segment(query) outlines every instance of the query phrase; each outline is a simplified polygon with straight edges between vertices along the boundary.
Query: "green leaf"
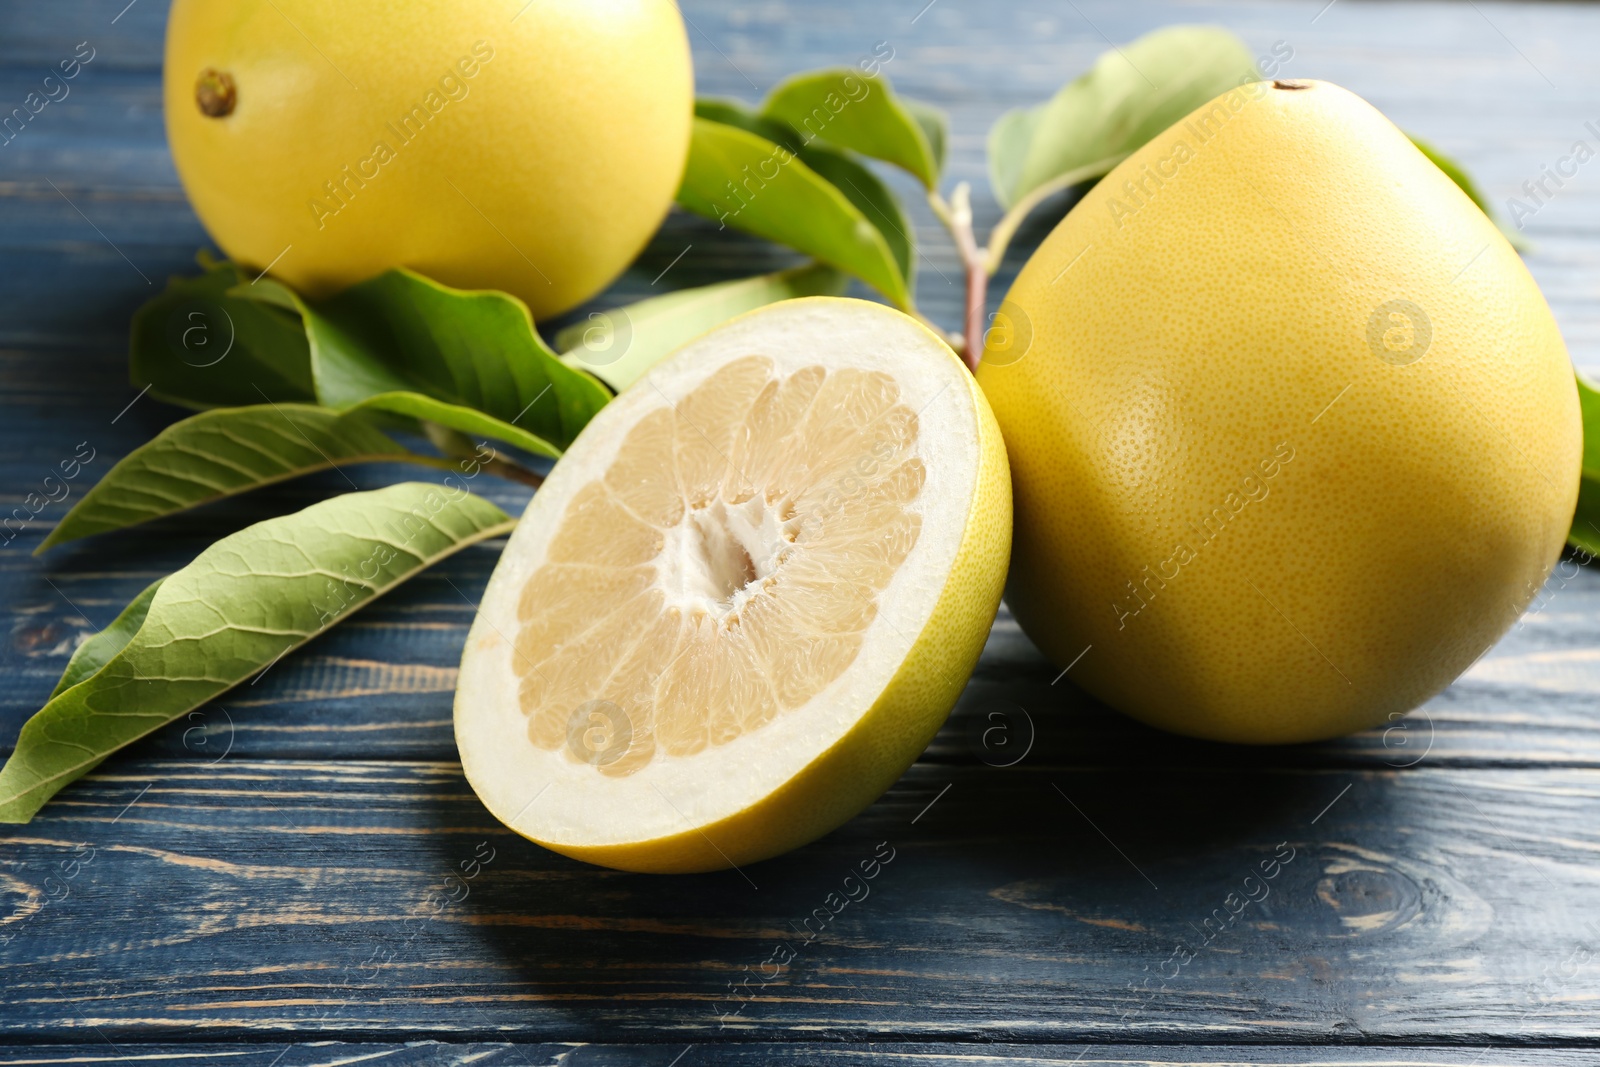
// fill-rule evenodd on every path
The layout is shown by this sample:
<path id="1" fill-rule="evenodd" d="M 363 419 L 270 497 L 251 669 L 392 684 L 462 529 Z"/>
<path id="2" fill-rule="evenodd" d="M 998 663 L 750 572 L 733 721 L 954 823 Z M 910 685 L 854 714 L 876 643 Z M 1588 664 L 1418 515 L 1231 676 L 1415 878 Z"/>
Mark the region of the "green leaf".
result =
<path id="1" fill-rule="evenodd" d="M 914 289 L 912 226 L 903 211 L 898 200 L 871 170 L 842 153 L 814 146 L 801 152 L 800 159 L 842 192 L 861 213 L 877 229 L 889 248 L 899 271 L 909 289 Z"/>
<path id="2" fill-rule="evenodd" d="M 1569 543 L 1593 555 L 1600 555 L 1600 391 L 1579 375 L 1577 381 L 1583 428 L 1583 448 L 1580 487 L 1575 515 L 1568 539 Z"/>
<path id="3" fill-rule="evenodd" d="M 899 102 L 921 128 L 932 152 L 936 175 L 942 173 L 947 155 L 948 129 L 948 116 L 941 109 L 920 100 L 900 96 Z"/>
<path id="4" fill-rule="evenodd" d="M 694 116 L 742 129 L 788 148 L 792 152 L 798 153 L 803 147 L 802 140 L 791 127 L 784 122 L 765 117 L 736 100 L 717 98 L 695 98 Z"/>
<path id="5" fill-rule="evenodd" d="M 212 410 L 175 423 L 118 462 L 67 514 L 35 552 L 90 535 L 147 522 L 249 490 L 316 471 L 366 462 L 406 461 L 439 466 L 447 463 L 408 450 L 358 416 L 345 415 L 310 405 L 284 403 Z"/>
<path id="6" fill-rule="evenodd" d="M 232 263 L 211 264 L 200 277 L 170 278 L 164 291 L 135 312 L 131 332 L 130 373 L 135 386 L 148 386 L 152 397 L 195 408 L 257 404 L 265 398 L 283 403 L 315 400 L 308 346 L 300 322 L 275 308 L 229 291 L 241 286 L 244 293 L 254 288 Z"/>
<path id="7" fill-rule="evenodd" d="M 527 451 L 557 459 L 563 452 L 548 441 L 520 427 L 470 407 L 452 404 L 413 392 L 387 392 L 369 397 L 346 410 L 350 412 L 385 412 L 433 422 L 476 438 L 488 437 Z"/>
<path id="8" fill-rule="evenodd" d="M 989 143 L 993 188 L 1001 205 L 1010 209 L 1035 189 L 1096 162 L 1110 160 L 1101 173 L 1191 111 L 1231 88 L 1261 79 L 1250 52 L 1239 38 L 1218 26 L 1175 26 L 1159 30 L 1100 55 L 1092 69 L 1063 88 L 1052 100 L 1020 116 L 1015 112 L 1005 114 L 991 131 Z"/>
<path id="9" fill-rule="evenodd" d="M 154 581 L 132 600 L 109 626 L 86 640 L 75 650 L 56 686 L 50 694 L 50 700 L 97 672 L 114 656 L 123 649 L 144 621 L 156 592 L 165 578 Z"/>
<path id="10" fill-rule="evenodd" d="M 1584 430 L 1583 440 L 1582 469 L 1588 475 L 1600 479 L 1600 391 L 1580 375 L 1576 377 L 1580 403 L 1581 418 Z"/>
<path id="11" fill-rule="evenodd" d="M 216 543 L 153 590 L 144 617 L 123 646 L 92 674 L 58 693 L 24 725 L 15 750 L 0 772 L 0 822 L 27 822 L 56 791 L 94 767 L 109 754 L 168 723 L 269 666 L 279 658 L 426 567 L 472 543 L 508 532 L 514 522 L 488 501 L 428 484 L 405 483 L 372 492 L 349 494 L 316 504 L 296 514 L 259 523 Z M 134 627 L 137 600 L 111 629 Z M 119 631 L 106 638 L 107 648 L 121 639 Z"/>
<path id="12" fill-rule="evenodd" d="M 725 320 L 776 301 L 802 296 L 842 294 L 846 286 L 846 276 L 828 265 L 814 263 L 781 272 L 675 291 L 603 312 L 592 312 L 587 319 L 569 326 L 556 336 L 557 346 L 565 350 L 561 360 L 589 370 L 619 392 L 628 387 L 666 355 Z"/>
<path id="13" fill-rule="evenodd" d="M 882 232 L 845 193 L 805 163 L 788 147 L 745 129 L 697 116 L 694 121 L 690 154 L 677 199 L 687 209 L 764 238 L 784 244 L 862 279 L 905 310 L 912 306 L 908 282 Z"/>
<path id="14" fill-rule="evenodd" d="M 802 73 L 779 84 L 766 99 L 761 115 L 784 122 L 798 132 L 806 145 L 821 140 L 899 166 L 918 178 L 929 191 L 937 188 L 941 160 L 924 124 L 933 109 L 921 104 L 922 118 L 895 95 L 886 76 L 865 77 L 853 69 L 843 68 Z"/>
<path id="15" fill-rule="evenodd" d="M 279 283 L 264 281 L 253 287 L 256 299 L 296 309 L 304 318 L 317 397 L 326 406 L 346 410 L 385 394 L 417 393 L 454 408 L 471 409 L 497 420 L 496 438 L 547 455 L 559 455 L 611 394 L 592 376 L 562 364 L 537 335 L 525 304 L 498 291 L 466 291 L 449 288 L 406 269 L 390 270 L 321 302 L 306 301 Z M 371 406 L 395 410 L 388 399 Z"/>
<path id="16" fill-rule="evenodd" d="M 1010 198 L 1013 191 L 1020 189 L 1023 164 L 1044 109 L 1041 105 L 1031 109 L 1013 109 L 1002 114 L 988 132 L 987 152 L 991 187 L 1002 207 L 1011 207 Z"/>
<path id="17" fill-rule="evenodd" d="M 1528 245 L 1519 232 L 1495 211 L 1471 177 L 1459 163 L 1419 137 L 1408 133 L 1407 136 L 1416 147 L 1464 192 L 1469 198 L 1500 230 L 1514 249 L 1520 252 L 1527 252 Z"/>
<path id="18" fill-rule="evenodd" d="M 785 123 L 756 114 L 735 101 L 705 99 L 696 101 L 695 115 L 739 128 L 782 146 L 797 155 L 801 161 L 839 190 L 878 231 L 885 241 L 908 288 L 912 288 L 914 247 L 913 230 L 897 199 L 871 170 L 846 153 L 813 142 L 807 146 L 804 138 Z"/>
<path id="19" fill-rule="evenodd" d="M 1585 472 L 1581 479 L 1579 493 L 1572 526 L 1568 538 L 1568 543 L 1594 557 L 1600 556 L 1600 479 Z"/>

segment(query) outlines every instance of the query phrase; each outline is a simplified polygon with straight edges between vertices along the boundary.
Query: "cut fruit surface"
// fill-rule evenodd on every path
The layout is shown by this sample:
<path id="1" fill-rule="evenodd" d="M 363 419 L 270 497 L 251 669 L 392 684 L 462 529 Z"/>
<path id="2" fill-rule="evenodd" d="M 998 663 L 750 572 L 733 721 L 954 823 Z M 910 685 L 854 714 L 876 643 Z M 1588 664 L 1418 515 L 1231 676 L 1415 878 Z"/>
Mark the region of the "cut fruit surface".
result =
<path id="1" fill-rule="evenodd" d="M 493 577 L 466 645 L 457 693 L 456 734 L 466 776 L 489 809 L 514 830 L 560 852 L 627 870 L 711 870 L 774 855 L 825 833 L 875 799 L 919 754 L 953 705 L 981 650 L 1003 587 L 1011 530 L 1009 475 L 998 429 L 972 378 L 943 341 L 903 314 L 865 301 L 811 297 L 746 314 L 683 348 L 610 404 L 589 424 L 532 500 Z"/>

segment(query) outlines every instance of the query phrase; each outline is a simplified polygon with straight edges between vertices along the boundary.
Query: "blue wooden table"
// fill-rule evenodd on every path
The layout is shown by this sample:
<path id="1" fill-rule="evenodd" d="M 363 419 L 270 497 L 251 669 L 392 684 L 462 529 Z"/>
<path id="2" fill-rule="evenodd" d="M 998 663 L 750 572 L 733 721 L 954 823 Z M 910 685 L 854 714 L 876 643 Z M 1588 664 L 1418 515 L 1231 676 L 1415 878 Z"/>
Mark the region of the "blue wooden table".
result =
<path id="1" fill-rule="evenodd" d="M 25 825 L 0 832 L 0 1063 L 415 1064 L 1161 1063 L 1549 1065 L 1599 1062 L 1600 870 L 1600 574 L 1569 559 L 1501 645 L 1408 721 L 1328 744 L 1256 751 L 1177 740 L 1135 725 L 1071 690 L 1002 613 L 958 711 L 922 759 L 877 805 L 821 842 L 739 873 L 661 879 L 586 868 L 506 833 L 475 800 L 456 764 L 449 719 L 458 650 L 499 546 L 466 550 L 244 687 L 104 764 Z M 974 182 L 980 233 L 999 216 L 984 175 L 984 133 L 1003 109 L 1042 100 L 1108 46 L 1172 21 L 1220 21 L 1264 54 L 1282 41 L 1288 75 L 1338 80 L 1468 165 L 1501 206 L 1600 123 L 1600 9 L 1565 4 L 1167 3 L 849 0 L 686 5 L 701 92 L 756 99 L 788 72 L 853 61 L 886 41 L 895 86 L 950 111 L 950 179 Z M 0 148 L 0 511 L 19 506 L 61 459 L 91 454 L 74 495 L 180 412 L 137 395 L 125 367 L 129 315 L 207 242 L 176 181 L 159 117 L 162 0 L 4 0 L 0 10 L 0 111 L 18 104 L 60 59 L 93 50 L 80 77 Z M 0 656 L 0 745 L 41 705 L 74 647 L 155 577 L 179 567 L 216 536 L 346 488 L 337 475 L 288 483 L 178 521 L 30 556 L 68 503 L 52 504 L 0 548 L 0 588 L 10 628 Z M 1600 373 L 1600 162 L 1591 162 L 1525 218 L 1529 259 L 1581 368 Z M 664 284 L 687 285 L 783 267 L 792 255 L 677 213 L 602 305 L 633 298 L 674 261 Z M 918 222 L 920 304 L 948 327 L 960 321 L 956 254 L 909 186 L 894 175 Z M 869 892 L 809 936 L 801 927 L 860 859 L 891 855 Z M 1023 233 L 992 293 L 995 302 L 1050 220 Z M 526 490 L 490 488 L 502 507 L 521 509 Z M 351 472 L 375 487 L 397 471 Z M 793 961 L 766 965 L 785 942 Z"/>

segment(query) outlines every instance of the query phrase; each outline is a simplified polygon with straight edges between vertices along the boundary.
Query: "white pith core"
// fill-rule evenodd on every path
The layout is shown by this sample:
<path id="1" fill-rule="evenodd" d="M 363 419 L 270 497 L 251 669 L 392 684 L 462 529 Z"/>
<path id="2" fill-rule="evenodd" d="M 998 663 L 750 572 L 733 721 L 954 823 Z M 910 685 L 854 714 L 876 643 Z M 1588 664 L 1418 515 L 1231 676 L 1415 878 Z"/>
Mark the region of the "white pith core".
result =
<path id="1" fill-rule="evenodd" d="M 787 501 L 766 502 L 764 494 L 758 493 L 740 503 L 728 504 L 719 498 L 702 507 L 687 509 L 681 523 L 666 530 L 664 544 L 656 563 L 659 585 L 667 596 L 667 604 L 686 611 L 699 610 L 720 618 L 735 614 L 757 586 L 775 572 L 792 549 L 801 524 Z"/>

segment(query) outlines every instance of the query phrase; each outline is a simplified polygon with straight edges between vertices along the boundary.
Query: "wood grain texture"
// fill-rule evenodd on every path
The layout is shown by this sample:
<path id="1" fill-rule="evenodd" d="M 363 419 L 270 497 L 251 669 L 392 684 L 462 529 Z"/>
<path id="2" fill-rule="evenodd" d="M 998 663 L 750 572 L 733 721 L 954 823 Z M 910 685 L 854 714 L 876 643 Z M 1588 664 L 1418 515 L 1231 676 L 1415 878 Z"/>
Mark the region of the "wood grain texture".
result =
<path id="1" fill-rule="evenodd" d="M 1076 692 L 1002 614 L 958 711 L 915 769 L 866 814 L 811 847 L 738 873 L 662 880 L 585 868 L 507 834 L 471 796 L 455 763 L 448 714 L 459 648 L 499 547 L 485 544 L 449 560 L 224 700 L 183 719 L 68 790 L 31 825 L 0 832 L 0 1063 L 411 1064 L 1120 1064 L 1561 1065 L 1600 1062 L 1600 700 L 1600 572 L 1567 564 L 1501 645 L 1412 719 L 1328 744 L 1257 750 L 1195 743 L 1142 728 Z M 1294 49 L 1285 73 L 1338 80 L 1466 164 L 1500 206 L 1600 121 L 1600 9 L 1560 4 L 1181 3 L 774 0 L 756 6 L 685 0 L 700 92 L 755 101 L 787 73 L 853 62 L 886 41 L 895 87 L 948 109 L 953 127 L 945 186 L 970 180 L 980 234 L 1000 216 L 984 175 L 984 133 L 1004 110 L 1043 101 L 1107 46 L 1171 22 L 1220 21 L 1263 54 L 1280 40 Z M 162 0 L 61 0 L 0 11 L 0 109 L 14 106 L 82 40 L 97 50 L 81 77 L 0 150 L 0 516 L 18 507 L 81 441 L 97 450 L 73 496 L 182 411 L 142 398 L 126 379 L 127 324 L 134 309 L 206 244 L 167 155 L 160 110 Z M 347 490 L 429 472 L 365 467 L 291 482 L 143 530 L 27 555 L 71 501 L 50 505 L 0 548 L 0 593 L 11 611 L 0 663 L 0 752 L 48 693 L 72 649 L 147 584 L 228 531 Z M 1579 365 L 1600 376 L 1600 164 L 1589 164 L 1528 219 L 1529 260 Z M 569 317 L 659 291 L 791 266 L 794 254 L 676 212 L 615 287 Z M 961 317 L 955 253 L 908 178 L 888 172 L 916 227 L 919 305 L 948 326 Z M 1071 199 L 1063 197 L 1018 236 L 991 291 L 993 303 Z M 895 856 L 869 883 L 843 881 L 886 842 Z M 484 479 L 481 492 L 516 514 L 527 491 Z M 1295 857 L 1260 882 L 1282 841 Z"/>
<path id="2" fill-rule="evenodd" d="M 991 1064 L 1018 1067 L 1163 1067 L 1185 1065 L 1200 1067 L 1586 1067 L 1597 1062 L 1597 1053 L 1571 1050 L 1421 1048 L 1375 1049 L 1284 1046 L 1217 1048 L 1213 1046 L 1127 1046 L 898 1043 L 894 1045 L 834 1042 L 692 1044 L 688 1043 L 615 1044 L 472 1042 L 349 1043 L 344 1042 L 233 1044 L 196 1043 L 128 1046 L 104 1041 L 97 1044 L 31 1045 L 0 1048 L 0 1067 L 29 1065 L 172 1064 L 181 1067 L 348 1067 L 360 1063 L 384 1067 L 707 1067 L 856 1067 L 891 1062 L 908 1067 L 984 1067 Z"/>
<path id="3" fill-rule="evenodd" d="M 667 880 L 592 869 L 518 839 L 487 816 L 452 763 L 248 761 L 228 757 L 217 763 L 125 760 L 71 790 L 8 838 L 0 889 L 0 1034 L 81 1041 L 92 1026 L 111 1040 L 237 1039 L 291 1028 L 304 1038 L 379 1039 L 396 1028 L 473 1040 L 932 1040 L 1036 1042 L 1295 1041 L 1573 1043 L 1600 1038 L 1600 825 L 1600 772 L 1589 770 L 1240 771 L 1161 768 L 1095 770 L 918 766 L 866 813 L 816 844 L 745 870 Z"/>

